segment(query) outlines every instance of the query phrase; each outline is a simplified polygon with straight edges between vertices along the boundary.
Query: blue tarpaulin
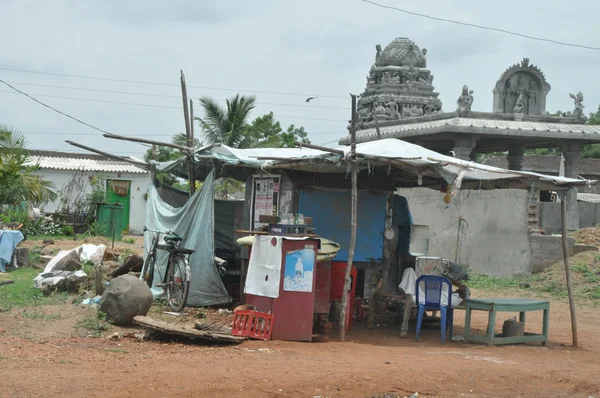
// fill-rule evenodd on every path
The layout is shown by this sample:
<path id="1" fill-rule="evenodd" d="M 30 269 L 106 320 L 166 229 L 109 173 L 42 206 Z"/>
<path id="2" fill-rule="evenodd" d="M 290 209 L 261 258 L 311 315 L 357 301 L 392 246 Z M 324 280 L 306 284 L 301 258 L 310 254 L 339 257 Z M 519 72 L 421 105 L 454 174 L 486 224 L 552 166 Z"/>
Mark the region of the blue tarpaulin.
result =
<path id="1" fill-rule="evenodd" d="M 6 272 L 5 268 L 11 261 L 13 253 L 17 245 L 24 239 L 23 235 L 20 231 L 16 230 L 0 230 L 0 272 Z"/>

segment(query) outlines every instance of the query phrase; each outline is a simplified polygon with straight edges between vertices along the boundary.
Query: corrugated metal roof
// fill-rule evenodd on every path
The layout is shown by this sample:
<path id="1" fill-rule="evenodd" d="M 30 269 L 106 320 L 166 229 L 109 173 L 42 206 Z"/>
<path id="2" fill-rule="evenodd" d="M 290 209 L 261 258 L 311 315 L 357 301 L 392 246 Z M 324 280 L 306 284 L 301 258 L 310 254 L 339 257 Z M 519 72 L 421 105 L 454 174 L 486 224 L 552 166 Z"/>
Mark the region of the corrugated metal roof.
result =
<path id="1" fill-rule="evenodd" d="M 129 163 L 108 158 L 103 156 L 83 153 L 74 153 L 50 151 L 31 150 L 28 164 L 33 165 L 37 165 L 43 169 L 70 170 L 81 170 L 105 172 L 144 173 L 148 173 L 148 171 Z M 140 160 L 133 157 L 130 158 L 134 160 Z"/>

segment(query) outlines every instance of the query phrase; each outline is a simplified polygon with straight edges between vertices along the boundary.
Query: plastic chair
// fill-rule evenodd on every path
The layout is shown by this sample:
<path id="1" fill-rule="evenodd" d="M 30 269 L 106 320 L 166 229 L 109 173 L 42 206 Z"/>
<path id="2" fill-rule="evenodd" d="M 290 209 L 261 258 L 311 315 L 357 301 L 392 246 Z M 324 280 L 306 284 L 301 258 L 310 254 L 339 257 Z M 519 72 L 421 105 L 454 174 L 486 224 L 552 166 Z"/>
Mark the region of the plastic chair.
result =
<path id="1" fill-rule="evenodd" d="M 453 322 L 453 310 L 451 305 L 452 293 L 452 284 L 447 278 L 439 276 L 429 275 L 423 275 L 416 280 L 416 299 L 418 307 L 418 314 L 416 332 L 416 341 L 419 341 L 420 333 L 422 324 L 423 316 L 426 310 L 440 311 L 441 317 L 441 343 L 444 344 L 446 340 L 446 330 L 449 330 L 449 339 L 452 340 Z M 447 303 L 444 303 L 442 293 L 446 291 Z M 421 293 L 421 285 L 423 285 L 423 290 Z"/>

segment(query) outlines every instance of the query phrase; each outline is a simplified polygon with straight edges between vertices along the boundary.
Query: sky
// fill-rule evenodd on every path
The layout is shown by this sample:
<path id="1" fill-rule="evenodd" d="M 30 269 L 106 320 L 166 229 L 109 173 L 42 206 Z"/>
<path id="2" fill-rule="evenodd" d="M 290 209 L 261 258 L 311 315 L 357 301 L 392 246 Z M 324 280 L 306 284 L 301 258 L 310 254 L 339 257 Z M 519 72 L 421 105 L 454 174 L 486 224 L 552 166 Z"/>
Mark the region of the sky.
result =
<path id="1" fill-rule="evenodd" d="M 333 146 L 345 134 L 350 114 L 350 93 L 359 94 L 365 89 L 366 76 L 375 59 L 375 44 L 385 46 L 396 37 L 410 37 L 419 47 L 428 49 L 427 60 L 445 111 L 453 111 L 464 83 L 474 90 L 473 111 L 492 111 L 493 87 L 505 69 L 527 57 L 544 72 L 552 88 L 547 98 L 547 111 L 574 109 L 569 93 L 583 92 L 586 113 L 596 111 L 600 102 L 600 81 L 597 77 L 600 52 L 534 41 L 505 34 L 425 19 L 396 11 L 383 9 L 359 0 L 221 0 L 127 0 L 57 0 L 42 2 L 34 0 L 0 0 L 2 27 L 0 38 L 0 78 L 43 102 L 96 127 L 113 133 L 165 141 L 185 130 L 179 81 L 180 69 L 186 74 L 189 97 L 196 100 L 195 115 L 202 116 L 197 99 L 206 95 L 221 101 L 236 94 L 256 95 L 258 104 L 252 116 L 257 117 L 272 111 L 284 129 L 289 125 L 304 126 L 312 143 Z M 569 4 L 556 0 L 542 0 L 489 2 L 466 0 L 457 3 L 444 0 L 427 1 L 373 0 L 379 3 L 428 15 L 499 28 L 565 42 L 600 47 L 600 26 L 597 22 L 597 0 L 580 0 Z M 119 155 L 141 156 L 148 148 L 139 144 L 105 139 L 101 133 L 56 113 L 0 84 L 0 122 L 25 133 L 31 149 L 82 151 L 63 142 L 68 139 Z M 320 97 L 307 104 L 307 96 Z"/>

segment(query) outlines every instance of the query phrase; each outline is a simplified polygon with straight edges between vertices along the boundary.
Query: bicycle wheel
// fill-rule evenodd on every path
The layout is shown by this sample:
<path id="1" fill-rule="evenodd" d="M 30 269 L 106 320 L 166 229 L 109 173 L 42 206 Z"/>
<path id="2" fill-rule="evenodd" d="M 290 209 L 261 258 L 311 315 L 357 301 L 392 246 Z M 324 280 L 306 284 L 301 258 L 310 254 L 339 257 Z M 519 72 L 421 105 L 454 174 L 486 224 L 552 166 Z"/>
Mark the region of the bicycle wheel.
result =
<path id="1" fill-rule="evenodd" d="M 156 252 L 151 252 L 148 256 L 145 263 L 143 268 L 144 272 L 144 274 L 143 278 L 146 283 L 148 287 L 152 288 L 156 263 Z"/>
<path id="2" fill-rule="evenodd" d="M 175 254 L 170 259 L 168 279 L 166 286 L 168 304 L 174 311 L 179 312 L 185 307 L 189 292 L 191 273 L 190 267 L 187 258 L 180 254 Z"/>

